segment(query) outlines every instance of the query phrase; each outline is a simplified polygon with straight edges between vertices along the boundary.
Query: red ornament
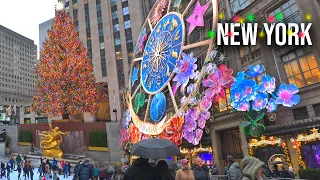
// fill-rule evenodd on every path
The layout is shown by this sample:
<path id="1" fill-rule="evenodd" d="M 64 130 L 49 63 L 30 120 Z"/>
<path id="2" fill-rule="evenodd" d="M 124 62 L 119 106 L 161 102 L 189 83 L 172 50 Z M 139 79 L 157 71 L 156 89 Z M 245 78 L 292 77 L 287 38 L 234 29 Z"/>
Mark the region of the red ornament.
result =
<path id="1" fill-rule="evenodd" d="M 302 38 L 305 36 L 304 32 L 299 32 L 298 35 L 301 39 Z"/>
<path id="2" fill-rule="evenodd" d="M 268 19 L 269 22 L 272 23 L 274 22 L 275 18 L 274 16 L 269 16 Z"/>
<path id="3" fill-rule="evenodd" d="M 234 16 L 233 21 L 237 23 L 239 22 L 240 18 L 239 16 Z"/>

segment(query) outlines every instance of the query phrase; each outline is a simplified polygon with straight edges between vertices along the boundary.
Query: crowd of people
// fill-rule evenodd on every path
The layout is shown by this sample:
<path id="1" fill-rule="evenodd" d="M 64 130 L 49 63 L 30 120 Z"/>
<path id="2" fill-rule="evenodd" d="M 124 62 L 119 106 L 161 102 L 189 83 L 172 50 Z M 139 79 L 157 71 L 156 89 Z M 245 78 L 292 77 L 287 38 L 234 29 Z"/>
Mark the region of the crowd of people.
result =
<path id="1" fill-rule="evenodd" d="M 272 173 L 265 163 L 254 157 L 248 157 L 242 160 L 242 166 L 237 162 L 234 159 L 230 154 L 227 158 L 227 164 L 224 170 L 225 173 L 224 176 L 219 173 L 219 169 L 217 165 L 213 165 L 212 168 L 207 167 L 203 162 L 202 158 L 196 158 L 194 165 L 190 166 L 189 160 L 185 159 L 181 160 L 181 167 L 179 170 L 171 169 L 169 168 L 167 163 L 163 160 L 158 161 L 155 168 L 151 165 L 148 159 L 140 158 L 135 161 L 131 167 L 125 165 L 122 169 L 123 176 L 123 180 L 203 180 L 220 179 L 222 178 L 228 180 L 264 180 L 268 178 L 283 178 L 294 179 L 295 177 L 294 173 L 291 167 L 288 170 L 284 169 L 279 170 L 278 164 L 274 164 Z M 280 166 L 283 168 L 285 166 Z"/>
<path id="2" fill-rule="evenodd" d="M 73 180 L 139 180 L 210 180 L 215 177 L 222 177 L 218 167 L 215 163 L 211 168 L 204 165 L 203 160 L 198 157 L 193 165 L 190 166 L 190 162 L 186 159 L 180 161 L 181 168 L 177 170 L 173 168 L 170 168 L 166 160 L 160 160 L 155 164 L 151 164 L 148 159 L 142 158 L 137 159 L 131 166 L 127 162 L 121 167 L 114 167 L 108 164 L 98 163 L 92 163 L 88 160 L 84 161 L 85 162 L 79 161 L 74 167 L 71 174 L 71 163 L 63 160 L 58 161 L 54 158 L 50 161 L 45 158 L 40 158 L 40 164 L 37 170 L 37 179 L 42 180 L 59 180 L 58 174 L 66 178 L 72 176 Z M 227 158 L 227 164 L 224 170 L 224 179 L 229 180 L 263 180 L 267 177 L 276 178 L 295 178 L 294 172 L 290 166 L 287 171 L 282 165 L 280 170 L 278 164 L 274 164 L 272 172 L 265 163 L 254 157 L 248 157 L 242 160 L 242 165 L 235 161 L 233 157 L 230 154 Z M 15 157 L 11 156 L 8 162 L 0 162 L 1 171 L 0 178 L 7 177 L 5 178 L 10 179 L 10 174 L 14 171 L 18 171 L 18 180 L 23 178 L 33 180 L 34 176 L 34 169 L 29 158 L 26 156 L 21 157 L 19 154 Z"/>

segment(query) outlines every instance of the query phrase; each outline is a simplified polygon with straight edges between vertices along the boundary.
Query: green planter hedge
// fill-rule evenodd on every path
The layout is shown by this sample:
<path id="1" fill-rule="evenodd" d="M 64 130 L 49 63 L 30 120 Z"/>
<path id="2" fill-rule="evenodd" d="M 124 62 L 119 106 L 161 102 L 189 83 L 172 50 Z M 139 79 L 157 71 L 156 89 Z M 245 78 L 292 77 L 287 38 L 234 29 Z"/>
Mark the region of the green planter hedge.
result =
<path id="1" fill-rule="evenodd" d="M 89 142 L 90 146 L 99 147 L 108 147 L 107 141 L 107 137 L 106 132 L 100 130 L 96 130 L 94 131 L 90 131 L 89 134 Z"/>
<path id="2" fill-rule="evenodd" d="M 26 142 L 31 143 L 32 141 L 32 134 L 30 130 L 21 130 L 19 136 L 19 142 Z"/>
<path id="3" fill-rule="evenodd" d="M 310 168 L 305 168 L 307 169 L 302 169 L 299 171 L 299 175 L 300 179 L 316 180 L 320 180 L 320 169 Z"/>

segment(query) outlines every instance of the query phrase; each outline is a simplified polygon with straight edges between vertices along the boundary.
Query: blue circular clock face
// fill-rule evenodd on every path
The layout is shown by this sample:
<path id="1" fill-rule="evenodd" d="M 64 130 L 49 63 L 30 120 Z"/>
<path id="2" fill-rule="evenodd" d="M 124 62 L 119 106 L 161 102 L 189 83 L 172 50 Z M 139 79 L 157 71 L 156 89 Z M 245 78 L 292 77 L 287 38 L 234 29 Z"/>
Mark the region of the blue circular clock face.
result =
<path id="1" fill-rule="evenodd" d="M 184 23 L 182 19 L 179 14 L 175 13 L 169 13 L 161 19 L 158 23 L 154 28 L 150 36 L 145 47 L 141 65 L 141 79 L 142 85 L 145 91 L 150 94 L 155 94 L 161 91 L 170 80 L 177 61 L 181 53 L 184 40 Z"/>

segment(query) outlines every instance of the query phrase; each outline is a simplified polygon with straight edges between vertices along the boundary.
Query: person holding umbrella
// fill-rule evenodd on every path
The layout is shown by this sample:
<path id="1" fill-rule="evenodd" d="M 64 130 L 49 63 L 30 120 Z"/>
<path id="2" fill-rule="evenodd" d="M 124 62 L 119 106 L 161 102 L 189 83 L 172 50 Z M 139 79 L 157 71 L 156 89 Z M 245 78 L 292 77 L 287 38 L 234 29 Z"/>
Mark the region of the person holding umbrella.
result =
<path id="1" fill-rule="evenodd" d="M 142 158 L 138 158 L 131 167 L 128 168 L 124 175 L 124 176 L 123 180 L 151 180 L 154 178 L 155 170 L 148 162 L 148 159 Z"/>
<path id="2" fill-rule="evenodd" d="M 182 159 L 184 160 L 181 160 L 181 169 L 180 169 L 177 171 L 175 179 L 178 180 L 195 180 L 193 171 L 189 168 L 189 164 L 187 163 L 190 162 L 186 159 Z"/>

